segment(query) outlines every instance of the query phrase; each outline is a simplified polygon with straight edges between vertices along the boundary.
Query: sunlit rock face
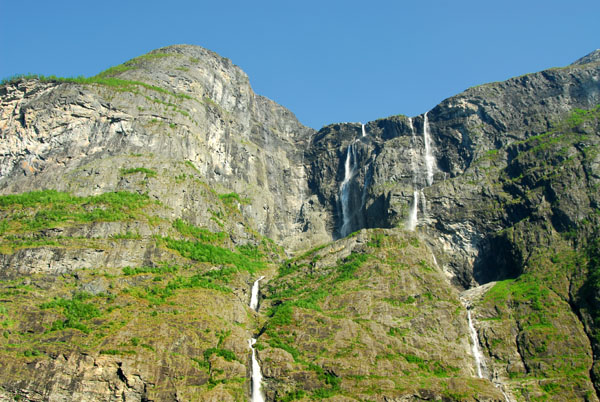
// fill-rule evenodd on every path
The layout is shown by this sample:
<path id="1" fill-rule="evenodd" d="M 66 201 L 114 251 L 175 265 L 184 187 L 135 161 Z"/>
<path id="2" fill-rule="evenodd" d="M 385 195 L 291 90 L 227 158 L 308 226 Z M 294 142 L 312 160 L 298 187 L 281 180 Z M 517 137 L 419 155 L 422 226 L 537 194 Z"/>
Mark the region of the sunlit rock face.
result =
<path id="1" fill-rule="evenodd" d="M 228 60 L 198 46 L 178 45 L 159 49 L 85 80 L 18 79 L 0 85 L 0 320 L 3 330 L 0 340 L 0 399 L 51 400 L 174 400 L 235 401 L 263 395 L 266 401 L 319 399 L 396 401 L 419 400 L 597 400 L 600 308 L 599 262 L 600 172 L 600 65 L 597 51 L 568 66 L 471 88 L 414 117 L 393 116 L 366 123 L 335 123 L 316 131 L 301 125 L 290 111 L 254 93 L 244 72 Z M 262 373 L 262 392 L 252 391 L 252 373 Z"/>

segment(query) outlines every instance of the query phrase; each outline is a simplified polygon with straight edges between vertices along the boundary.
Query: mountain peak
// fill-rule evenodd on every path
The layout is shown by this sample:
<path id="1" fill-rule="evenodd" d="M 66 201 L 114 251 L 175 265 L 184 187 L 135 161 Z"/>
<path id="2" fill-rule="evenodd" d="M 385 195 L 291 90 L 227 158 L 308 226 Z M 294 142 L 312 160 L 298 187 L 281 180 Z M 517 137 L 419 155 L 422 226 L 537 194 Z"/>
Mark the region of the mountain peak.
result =
<path id="1" fill-rule="evenodd" d="M 597 49 L 572 63 L 571 65 L 580 65 L 597 62 L 600 62 L 600 49 Z"/>

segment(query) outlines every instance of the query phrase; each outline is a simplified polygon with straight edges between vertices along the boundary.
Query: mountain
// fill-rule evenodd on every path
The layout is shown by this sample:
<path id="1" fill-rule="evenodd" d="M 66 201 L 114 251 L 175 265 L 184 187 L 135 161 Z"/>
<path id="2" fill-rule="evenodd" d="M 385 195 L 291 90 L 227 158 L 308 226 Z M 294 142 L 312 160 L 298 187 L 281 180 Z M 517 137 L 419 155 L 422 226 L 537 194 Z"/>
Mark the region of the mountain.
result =
<path id="1" fill-rule="evenodd" d="M 396 401 L 423 400 L 473 401 L 598 400 L 600 339 L 600 152 L 600 54 L 598 50 L 570 65 L 468 89 L 419 116 L 392 116 L 365 124 L 338 123 L 316 131 L 301 125 L 290 111 L 254 93 L 245 74 L 230 61 L 198 46 L 178 45 L 156 50 L 89 78 L 17 77 L 0 85 L 0 323 L 0 399 L 105 401 L 246 400 L 251 396 L 252 357 L 260 364 L 266 400 Z M 258 311 L 249 308 L 252 284 L 260 285 Z M 253 354 L 248 342 L 256 338 Z"/>

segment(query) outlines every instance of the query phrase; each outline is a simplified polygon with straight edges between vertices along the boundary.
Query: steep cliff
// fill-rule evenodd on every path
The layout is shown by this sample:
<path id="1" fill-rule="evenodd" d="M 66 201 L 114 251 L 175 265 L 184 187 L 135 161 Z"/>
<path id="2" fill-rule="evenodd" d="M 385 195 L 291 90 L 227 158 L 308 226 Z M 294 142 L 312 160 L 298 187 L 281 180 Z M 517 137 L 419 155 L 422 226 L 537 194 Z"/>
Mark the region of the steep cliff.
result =
<path id="1" fill-rule="evenodd" d="M 5 192 L 51 188 L 79 195 L 89 195 L 121 190 L 145 192 L 173 210 L 172 214 L 205 226 L 215 227 L 209 214 L 203 211 L 201 194 L 183 178 L 176 183 L 175 178 L 182 175 L 199 177 L 215 191 L 236 193 L 253 201 L 242 206 L 243 216 L 252 221 L 259 232 L 294 248 L 302 247 L 297 234 L 302 226 L 310 226 L 318 239 L 329 237 L 317 223 L 309 224 L 304 215 L 310 216 L 313 211 L 301 210 L 304 198 L 308 198 L 303 161 L 303 149 L 314 131 L 301 125 L 290 112 L 269 100 L 254 94 L 244 73 L 228 60 L 202 48 L 191 46 L 171 46 L 150 53 L 108 70 L 91 79 L 62 82 L 40 82 L 36 80 L 18 80 L 3 86 L 0 125 L 4 133 L 1 152 L 0 183 Z M 144 182 L 133 176 L 128 177 L 122 173 L 137 166 L 157 171 L 155 176 Z"/>
<path id="2" fill-rule="evenodd" d="M 361 124 L 331 124 L 317 132 L 301 125 L 289 111 L 252 91 L 246 75 L 228 60 L 199 47 L 180 45 L 159 49 L 89 78 L 67 79 L 36 77 L 15 79 L 0 85 L 0 280 L 1 307 L 0 397 L 34 400 L 246 400 L 251 393 L 248 339 L 255 337 L 267 400 L 584 400 L 598 400 L 600 369 L 594 357 L 599 352 L 600 268 L 598 249 L 600 164 L 600 57 L 597 51 L 568 66 L 472 88 L 413 118 L 400 115 Z M 258 313 L 248 307 L 251 283 L 263 274 Z"/>

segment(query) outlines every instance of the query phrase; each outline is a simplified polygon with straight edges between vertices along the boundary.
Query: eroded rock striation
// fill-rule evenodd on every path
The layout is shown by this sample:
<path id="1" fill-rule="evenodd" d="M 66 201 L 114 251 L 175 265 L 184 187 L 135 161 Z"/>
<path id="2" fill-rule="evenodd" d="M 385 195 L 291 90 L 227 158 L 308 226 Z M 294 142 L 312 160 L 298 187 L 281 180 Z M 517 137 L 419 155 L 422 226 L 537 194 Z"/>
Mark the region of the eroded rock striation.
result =
<path id="1" fill-rule="evenodd" d="M 598 50 L 568 66 L 471 88 L 415 118 L 398 115 L 366 123 L 334 123 L 316 131 L 301 125 L 290 111 L 253 92 L 247 76 L 228 60 L 198 46 L 178 45 L 159 49 L 86 79 L 17 78 L 0 85 L 0 318 L 2 325 L 0 361 L 0 399 L 141 401 L 200 400 L 210 401 L 247 400 L 251 395 L 251 337 L 261 366 L 266 400 L 404 401 L 409 400 L 599 400 L 600 262 L 598 236 L 600 213 L 600 58 Z M 262 275 L 259 311 L 249 308 L 251 285 Z M 481 351 L 483 362 L 477 365 L 473 350 Z"/>

